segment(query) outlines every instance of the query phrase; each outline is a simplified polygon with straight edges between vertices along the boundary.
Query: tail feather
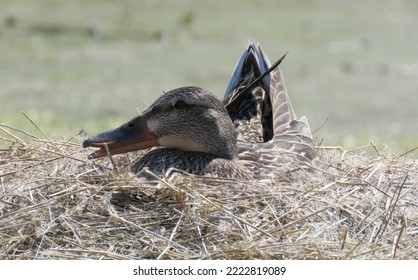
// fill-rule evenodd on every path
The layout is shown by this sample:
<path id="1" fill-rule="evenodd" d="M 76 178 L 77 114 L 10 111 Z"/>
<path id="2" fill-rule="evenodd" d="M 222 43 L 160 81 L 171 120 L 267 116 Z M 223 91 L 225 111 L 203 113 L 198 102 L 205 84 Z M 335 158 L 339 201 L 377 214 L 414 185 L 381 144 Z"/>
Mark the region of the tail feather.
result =
<path id="1" fill-rule="evenodd" d="M 280 69 L 273 70 L 270 87 L 270 92 L 271 102 L 274 109 L 272 114 L 273 120 L 273 126 L 274 136 L 272 140 L 276 142 L 282 148 L 293 152 L 300 155 L 304 158 L 311 160 L 315 157 L 315 153 L 312 138 L 311 131 L 306 117 L 304 116 L 299 119 L 297 119 L 292 105 L 289 98 L 284 82 L 283 76 Z"/>
<path id="2" fill-rule="evenodd" d="M 272 107 L 274 108 L 272 114 L 274 135 L 282 134 L 286 132 L 291 121 L 295 120 L 296 116 L 288 96 L 281 70 L 278 68 L 275 69 L 272 74 L 270 86 L 270 92 Z"/>

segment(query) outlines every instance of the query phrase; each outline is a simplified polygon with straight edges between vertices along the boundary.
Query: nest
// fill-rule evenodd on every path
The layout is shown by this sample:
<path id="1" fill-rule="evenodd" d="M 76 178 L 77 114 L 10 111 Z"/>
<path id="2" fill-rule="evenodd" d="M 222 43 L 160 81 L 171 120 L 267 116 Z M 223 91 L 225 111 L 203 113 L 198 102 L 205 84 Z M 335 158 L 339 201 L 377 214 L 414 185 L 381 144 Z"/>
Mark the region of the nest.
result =
<path id="1" fill-rule="evenodd" d="M 347 151 L 337 148 L 318 148 L 318 157 L 312 162 L 290 172 L 278 175 L 274 182 L 249 182 L 227 179 L 195 176 L 175 173 L 163 178 L 154 177 L 154 182 L 143 182 L 128 170 L 136 158 L 132 154 L 92 161 L 87 159 L 88 151 L 81 149 L 80 144 L 33 137 L 25 142 L 15 135 L 16 129 L 3 129 L 8 146 L 0 151 L 0 259 L 418 259 L 418 161 L 405 155 L 397 156 L 384 149 L 375 148 L 373 156 L 364 155 L 363 150 Z"/>

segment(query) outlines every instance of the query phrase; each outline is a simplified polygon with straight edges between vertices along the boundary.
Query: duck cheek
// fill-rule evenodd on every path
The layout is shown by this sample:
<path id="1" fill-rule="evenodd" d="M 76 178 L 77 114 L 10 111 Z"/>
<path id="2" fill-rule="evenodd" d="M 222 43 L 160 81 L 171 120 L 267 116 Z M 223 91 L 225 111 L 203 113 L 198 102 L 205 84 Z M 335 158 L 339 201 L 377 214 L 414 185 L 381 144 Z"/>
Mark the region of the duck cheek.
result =
<path id="1" fill-rule="evenodd" d="M 158 129 L 158 128 L 160 125 L 159 121 L 158 120 L 150 119 L 152 120 L 147 120 L 147 122 L 146 122 L 148 127 L 150 131 L 155 133 Z"/>
<path id="2" fill-rule="evenodd" d="M 165 135 L 158 138 L 158 143 L 162 146 L 171 147 L 175 148 L 179 150 L 188 151 L 194 151 L 205 152 L 205 149 L 200 144 L 193 140 L 189 138 L 182 137 L 177 135 Z"/>

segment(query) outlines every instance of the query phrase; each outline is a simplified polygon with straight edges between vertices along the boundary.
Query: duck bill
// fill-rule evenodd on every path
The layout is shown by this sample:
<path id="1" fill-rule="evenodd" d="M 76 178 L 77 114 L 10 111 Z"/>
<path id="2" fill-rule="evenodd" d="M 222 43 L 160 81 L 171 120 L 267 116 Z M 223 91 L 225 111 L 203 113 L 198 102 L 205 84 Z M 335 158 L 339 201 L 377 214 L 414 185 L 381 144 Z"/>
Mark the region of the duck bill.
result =
<path id="1" fill-rule="evenodd" d="M 99 134 L 85 140 L 82 145 L 84 148 L 91 147 L 95 147 L 99 148 L 98 150 L 89 155 L 89 159 L 91 159 L 103 157 L 109 154 L 114 155 L 133 151 L 140 150 L 159 145 L 156 135 L 152 132 L 150 130 L 145 119 L 141 116 L 139 116 L 119 127 Z"/>

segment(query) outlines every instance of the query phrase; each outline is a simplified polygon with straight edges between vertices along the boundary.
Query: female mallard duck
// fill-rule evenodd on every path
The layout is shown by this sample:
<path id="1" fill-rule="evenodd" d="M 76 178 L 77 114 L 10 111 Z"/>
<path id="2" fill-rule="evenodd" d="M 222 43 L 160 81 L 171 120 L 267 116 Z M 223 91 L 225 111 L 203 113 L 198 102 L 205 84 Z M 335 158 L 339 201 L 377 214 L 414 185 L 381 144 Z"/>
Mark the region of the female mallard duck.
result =
<path id="1" fill-rule="evenodd" d="M 238 62 L 223 101 L 207 90 L 192 86 L 178 88 L 165 93 L 140 115 L 118 128 L 99 134 L 84 141 L 82 147 L 99 147 L 100 149 L 91 154 L 90 158 L 104 157 L 109 153 L 113 155 L 158 146 L 162 146 L 146 152 L 133 166 L 131 170 L 135 173 L 146 167 L 157 175 L 169 170 L 179 170 L 193 174 L 246 179 L 271 178 L 284 171 L 291 169 L 302 160 L 312 160 L 315 155 L 311 134 L 306 118 L 297 120 L 286 91 L 281 71 L 276 67 L 270 75 L 267 70 L 271 65 L 258 45 L 251 44 Z"/>

